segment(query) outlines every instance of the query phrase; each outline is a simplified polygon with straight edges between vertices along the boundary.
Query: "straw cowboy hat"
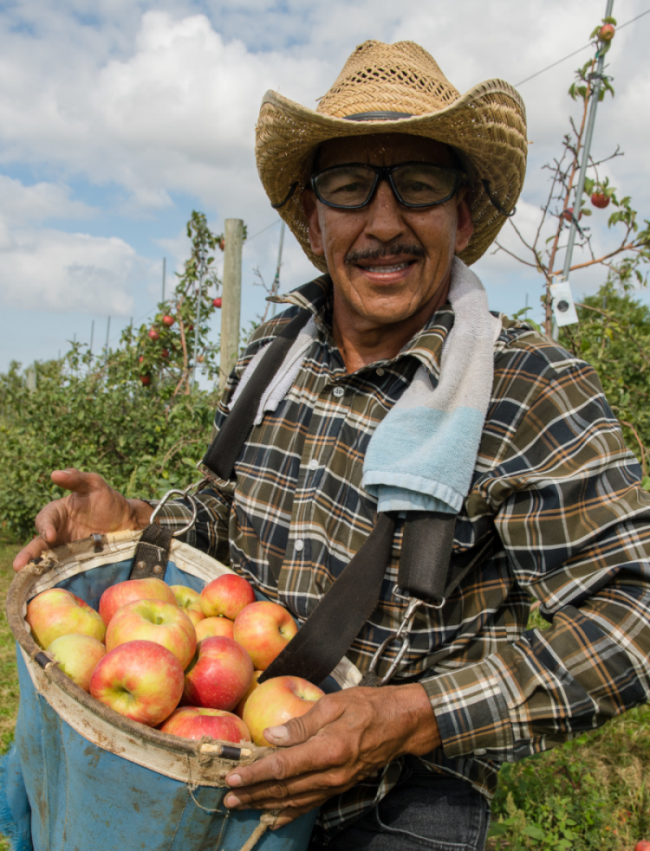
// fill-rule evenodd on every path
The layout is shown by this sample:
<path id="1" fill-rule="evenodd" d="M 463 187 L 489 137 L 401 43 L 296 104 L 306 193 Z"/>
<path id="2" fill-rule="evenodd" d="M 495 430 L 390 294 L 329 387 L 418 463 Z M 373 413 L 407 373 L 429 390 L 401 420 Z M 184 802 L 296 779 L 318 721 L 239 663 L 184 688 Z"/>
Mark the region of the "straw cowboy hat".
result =
<path id="1" fill-rule="evenodd" d="M 256 131 L 256 155 L 259 174 L 269 198 L 296 237 L 315 267 L 326 272 L 325 258 L 315 256 L 309 246 L 307 223 L 301 202 L 302 189 L 309 185 L 314 155 L 319 145 L 329 139 L 380 133 L 406 133 L 429 138 L 454 147 L 467 173 L 471 190 L 471 210 L 475 231 L 467 248 L 458 255 L 469 265 L 481 257 L 495 238 L 506 219 L 512 213 L 523 184 L 527 152 L 525 106 L 515 88 L 497 78 L 474 86 L 462 96 L 448 81 L 431 55 L 418 45 L 408 41 L 386 44 L 372 40 L 360 44 L 348 59 L 337 80 L 313 111 L 271 90 L 264 95 Z"/>

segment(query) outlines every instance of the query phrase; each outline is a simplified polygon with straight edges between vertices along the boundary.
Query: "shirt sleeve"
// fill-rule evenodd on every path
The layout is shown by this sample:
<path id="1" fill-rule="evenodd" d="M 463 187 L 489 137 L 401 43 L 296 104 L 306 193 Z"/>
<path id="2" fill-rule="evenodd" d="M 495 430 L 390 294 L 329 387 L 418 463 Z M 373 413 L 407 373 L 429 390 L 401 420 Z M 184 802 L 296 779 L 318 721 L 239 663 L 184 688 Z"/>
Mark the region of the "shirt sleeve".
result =
<path id="1" fill-rule="evenodd" d="M 447 672 L 422 680 L 437 719 L 445 754 L 450 758 L 473 753 L 511 762 L 559 744 L 650 698 L 650 494 L 641 488 L 638 463 L 623 441 L 620 427 L 606 401 L 595 372 L 586 363 L 574 361 L 568 368 L 547 370 L 539 376 L 502 459 L 480 482 L 481 494 L 491 512 L 515 582 L 541 602 L 541 611 L 553 624 L 548 630 L 528 630 L 502 650 L 456 671 Z"/>

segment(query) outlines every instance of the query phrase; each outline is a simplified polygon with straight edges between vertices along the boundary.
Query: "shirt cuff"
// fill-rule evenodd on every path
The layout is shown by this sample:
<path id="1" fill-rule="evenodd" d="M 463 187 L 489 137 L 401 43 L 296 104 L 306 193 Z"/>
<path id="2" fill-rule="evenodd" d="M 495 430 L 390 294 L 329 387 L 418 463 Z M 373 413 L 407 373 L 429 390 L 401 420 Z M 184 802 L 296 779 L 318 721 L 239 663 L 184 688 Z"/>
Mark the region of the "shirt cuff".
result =
<path id="1" fill-rule="evenodd" d="M 488 754 L 491 759 L 512 761 L 514 738 L 507 703 L 501 691 L 499 678 L 488 663 L 478 663 L 457 671 L 443 674 L 419 681 L 428 694 L 438 726 L 445 755 L 451 758 L 473 754 L 481 756 Z"/>

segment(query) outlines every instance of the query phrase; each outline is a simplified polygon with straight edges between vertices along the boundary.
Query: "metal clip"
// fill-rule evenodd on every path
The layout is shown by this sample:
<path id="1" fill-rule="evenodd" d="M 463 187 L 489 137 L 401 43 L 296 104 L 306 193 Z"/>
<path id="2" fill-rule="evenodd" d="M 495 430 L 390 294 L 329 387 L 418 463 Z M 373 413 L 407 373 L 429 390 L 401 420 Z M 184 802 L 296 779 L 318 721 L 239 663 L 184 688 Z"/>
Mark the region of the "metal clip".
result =
<path id="1" fill-rule="evenodd" d="M 170 489 L 162 498 L 154 510 L 150 519 L 150 523 L 154 523 L 161 509 L 169 500 L 174 495 L 188 499 L 192 507 L 192 516 L 189 522 L 179 530 L 173 531 L 173 537 L 178 537 L 191 529 L 196 521 L 198 513 L 198 506 L 194 498 L 194 494 L 206 483 L 207 479 L 203 477 L 200 481 L 193 483 L 183 490 L 179 489 Z"/>

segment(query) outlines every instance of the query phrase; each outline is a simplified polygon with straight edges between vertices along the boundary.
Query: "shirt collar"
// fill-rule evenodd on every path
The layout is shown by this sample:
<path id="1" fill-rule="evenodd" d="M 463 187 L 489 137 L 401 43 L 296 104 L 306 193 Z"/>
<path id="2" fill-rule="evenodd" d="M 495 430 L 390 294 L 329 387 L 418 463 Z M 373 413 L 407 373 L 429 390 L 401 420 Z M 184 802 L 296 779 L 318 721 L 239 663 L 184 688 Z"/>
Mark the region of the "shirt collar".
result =
<path id="1" fill-rule="evenodd" d="M 407 356 L 412 356 L 419 360 L 436 380 L 439 379 L 442 348 L 454 321 L 454 314 L 449 301 L 433 313 L 424 326 L 406 344 L 396 357 L 375 362 L 365 368 L 373 368 L 395 364 L 401 359 Z M 329 344 L 334 345 L 331 338 L 332 282 L 329 274 L 325 274 L 284 295 L 270 297 L 269 300 L 277 303 L 294 305 L 312 311 L 317 326 Z"/>

